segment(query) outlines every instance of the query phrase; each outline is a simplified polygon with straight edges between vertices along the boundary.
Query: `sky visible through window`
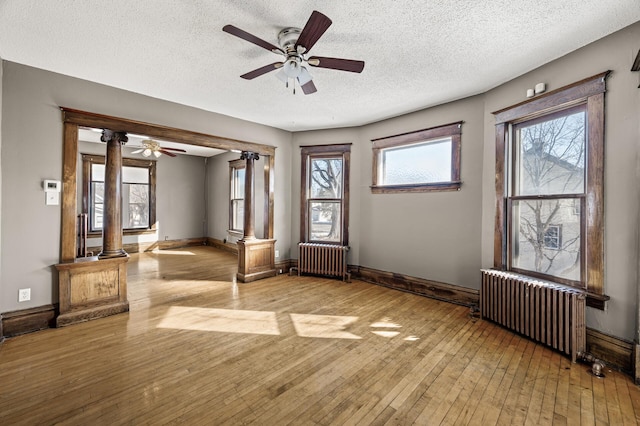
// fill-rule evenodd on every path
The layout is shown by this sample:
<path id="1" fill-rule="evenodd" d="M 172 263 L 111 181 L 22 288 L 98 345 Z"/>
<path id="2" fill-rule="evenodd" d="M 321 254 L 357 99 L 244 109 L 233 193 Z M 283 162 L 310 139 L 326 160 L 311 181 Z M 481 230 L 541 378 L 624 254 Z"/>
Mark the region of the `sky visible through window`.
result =
<path id="1" fill-rule="evenodd" d="M 451 138 L 439 140 L 391 149 L 386 149 L 383 151 L 384 185 L 390 185 L 445 182 L 451 181 Z"/>

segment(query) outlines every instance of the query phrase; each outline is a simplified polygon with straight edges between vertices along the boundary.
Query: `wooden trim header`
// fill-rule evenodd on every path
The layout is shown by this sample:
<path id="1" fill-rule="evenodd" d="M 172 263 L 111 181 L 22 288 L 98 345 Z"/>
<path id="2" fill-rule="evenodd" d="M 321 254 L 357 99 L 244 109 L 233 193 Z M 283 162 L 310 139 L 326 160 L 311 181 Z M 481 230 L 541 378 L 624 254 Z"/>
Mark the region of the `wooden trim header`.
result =
<path id="1" fill-rule="evenodd" d="M 272 146 L 243 141 L 212 135 L 174 128 L 166 126 L 88 112 L 73 109 L 64 107 L 60 107 L 63 114 L 63 119 L 65 123 L 75 124 L 79 126 L 98 128 L 108 128 L 112 130 L 141 134 L 169 141 L 226 150 L 236 150 L 256 152 L 263 155 L 274 155 L 276 147 Z"/>

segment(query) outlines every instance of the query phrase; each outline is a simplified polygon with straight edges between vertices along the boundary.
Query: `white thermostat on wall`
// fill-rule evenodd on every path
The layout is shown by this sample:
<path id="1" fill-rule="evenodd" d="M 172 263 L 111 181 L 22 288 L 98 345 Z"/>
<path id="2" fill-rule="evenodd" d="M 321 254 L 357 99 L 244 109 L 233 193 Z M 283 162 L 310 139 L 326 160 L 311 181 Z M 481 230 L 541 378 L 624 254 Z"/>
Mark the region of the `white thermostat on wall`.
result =
<path id="1" fill-rule="evenodd" d="M 61 186 L 61 182 L 54 180 L 43 180 L 43 188 L 45 192 L 45 199 L 46 205 L 59 205 Z"/>

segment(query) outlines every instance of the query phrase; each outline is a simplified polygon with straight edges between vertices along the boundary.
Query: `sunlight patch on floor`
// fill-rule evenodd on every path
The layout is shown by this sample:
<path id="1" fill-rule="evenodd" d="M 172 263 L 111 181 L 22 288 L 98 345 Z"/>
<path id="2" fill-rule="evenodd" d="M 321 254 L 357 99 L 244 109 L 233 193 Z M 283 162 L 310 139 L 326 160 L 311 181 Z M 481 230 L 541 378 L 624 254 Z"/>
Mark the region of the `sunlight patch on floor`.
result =
<path id="1" fill-rule="evenodd" d="M 155 254 L 170 255 L 189 255 L 193 256 L 196 254 L 190 251 L 166 250 L 155 249 L 151 252 Z"/>
<path id="2" fill-rule="evenodd" d="M 178 329 L 204 331 L 269 335 L 280 335 L 275 312 L 205 308 L 175 306 L 171 306 L 159 324 L 158 328 Z"/>
<path id="3" fill-rule="evenodd" d="M 351 316 L 338 316 L 322 315 L 300 314 L 289 314 L 297 334 L 302 337 L 327 338 L 354 339 L 361 339 L 361 337 L 346 331 L 346 328 L 357 321 L 359 317 Z"/>

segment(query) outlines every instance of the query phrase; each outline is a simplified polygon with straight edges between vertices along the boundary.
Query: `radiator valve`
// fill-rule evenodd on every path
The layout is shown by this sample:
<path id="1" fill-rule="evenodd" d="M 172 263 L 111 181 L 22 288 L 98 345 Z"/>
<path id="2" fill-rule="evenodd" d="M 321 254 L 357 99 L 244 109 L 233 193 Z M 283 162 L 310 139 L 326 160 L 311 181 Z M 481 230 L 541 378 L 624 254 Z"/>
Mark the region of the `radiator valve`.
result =
<path id="1" fill-rule="evenodd" d="M 582 360 L 588 363 L 592 363 L 591 371 L 593 375 L 597 377 L 603 378 L 605 377 L 604 373 L 605 363 L 601 360 L 593 356 L 592 354 L 584 352 L 578 352 L 577 357 Z"/>

